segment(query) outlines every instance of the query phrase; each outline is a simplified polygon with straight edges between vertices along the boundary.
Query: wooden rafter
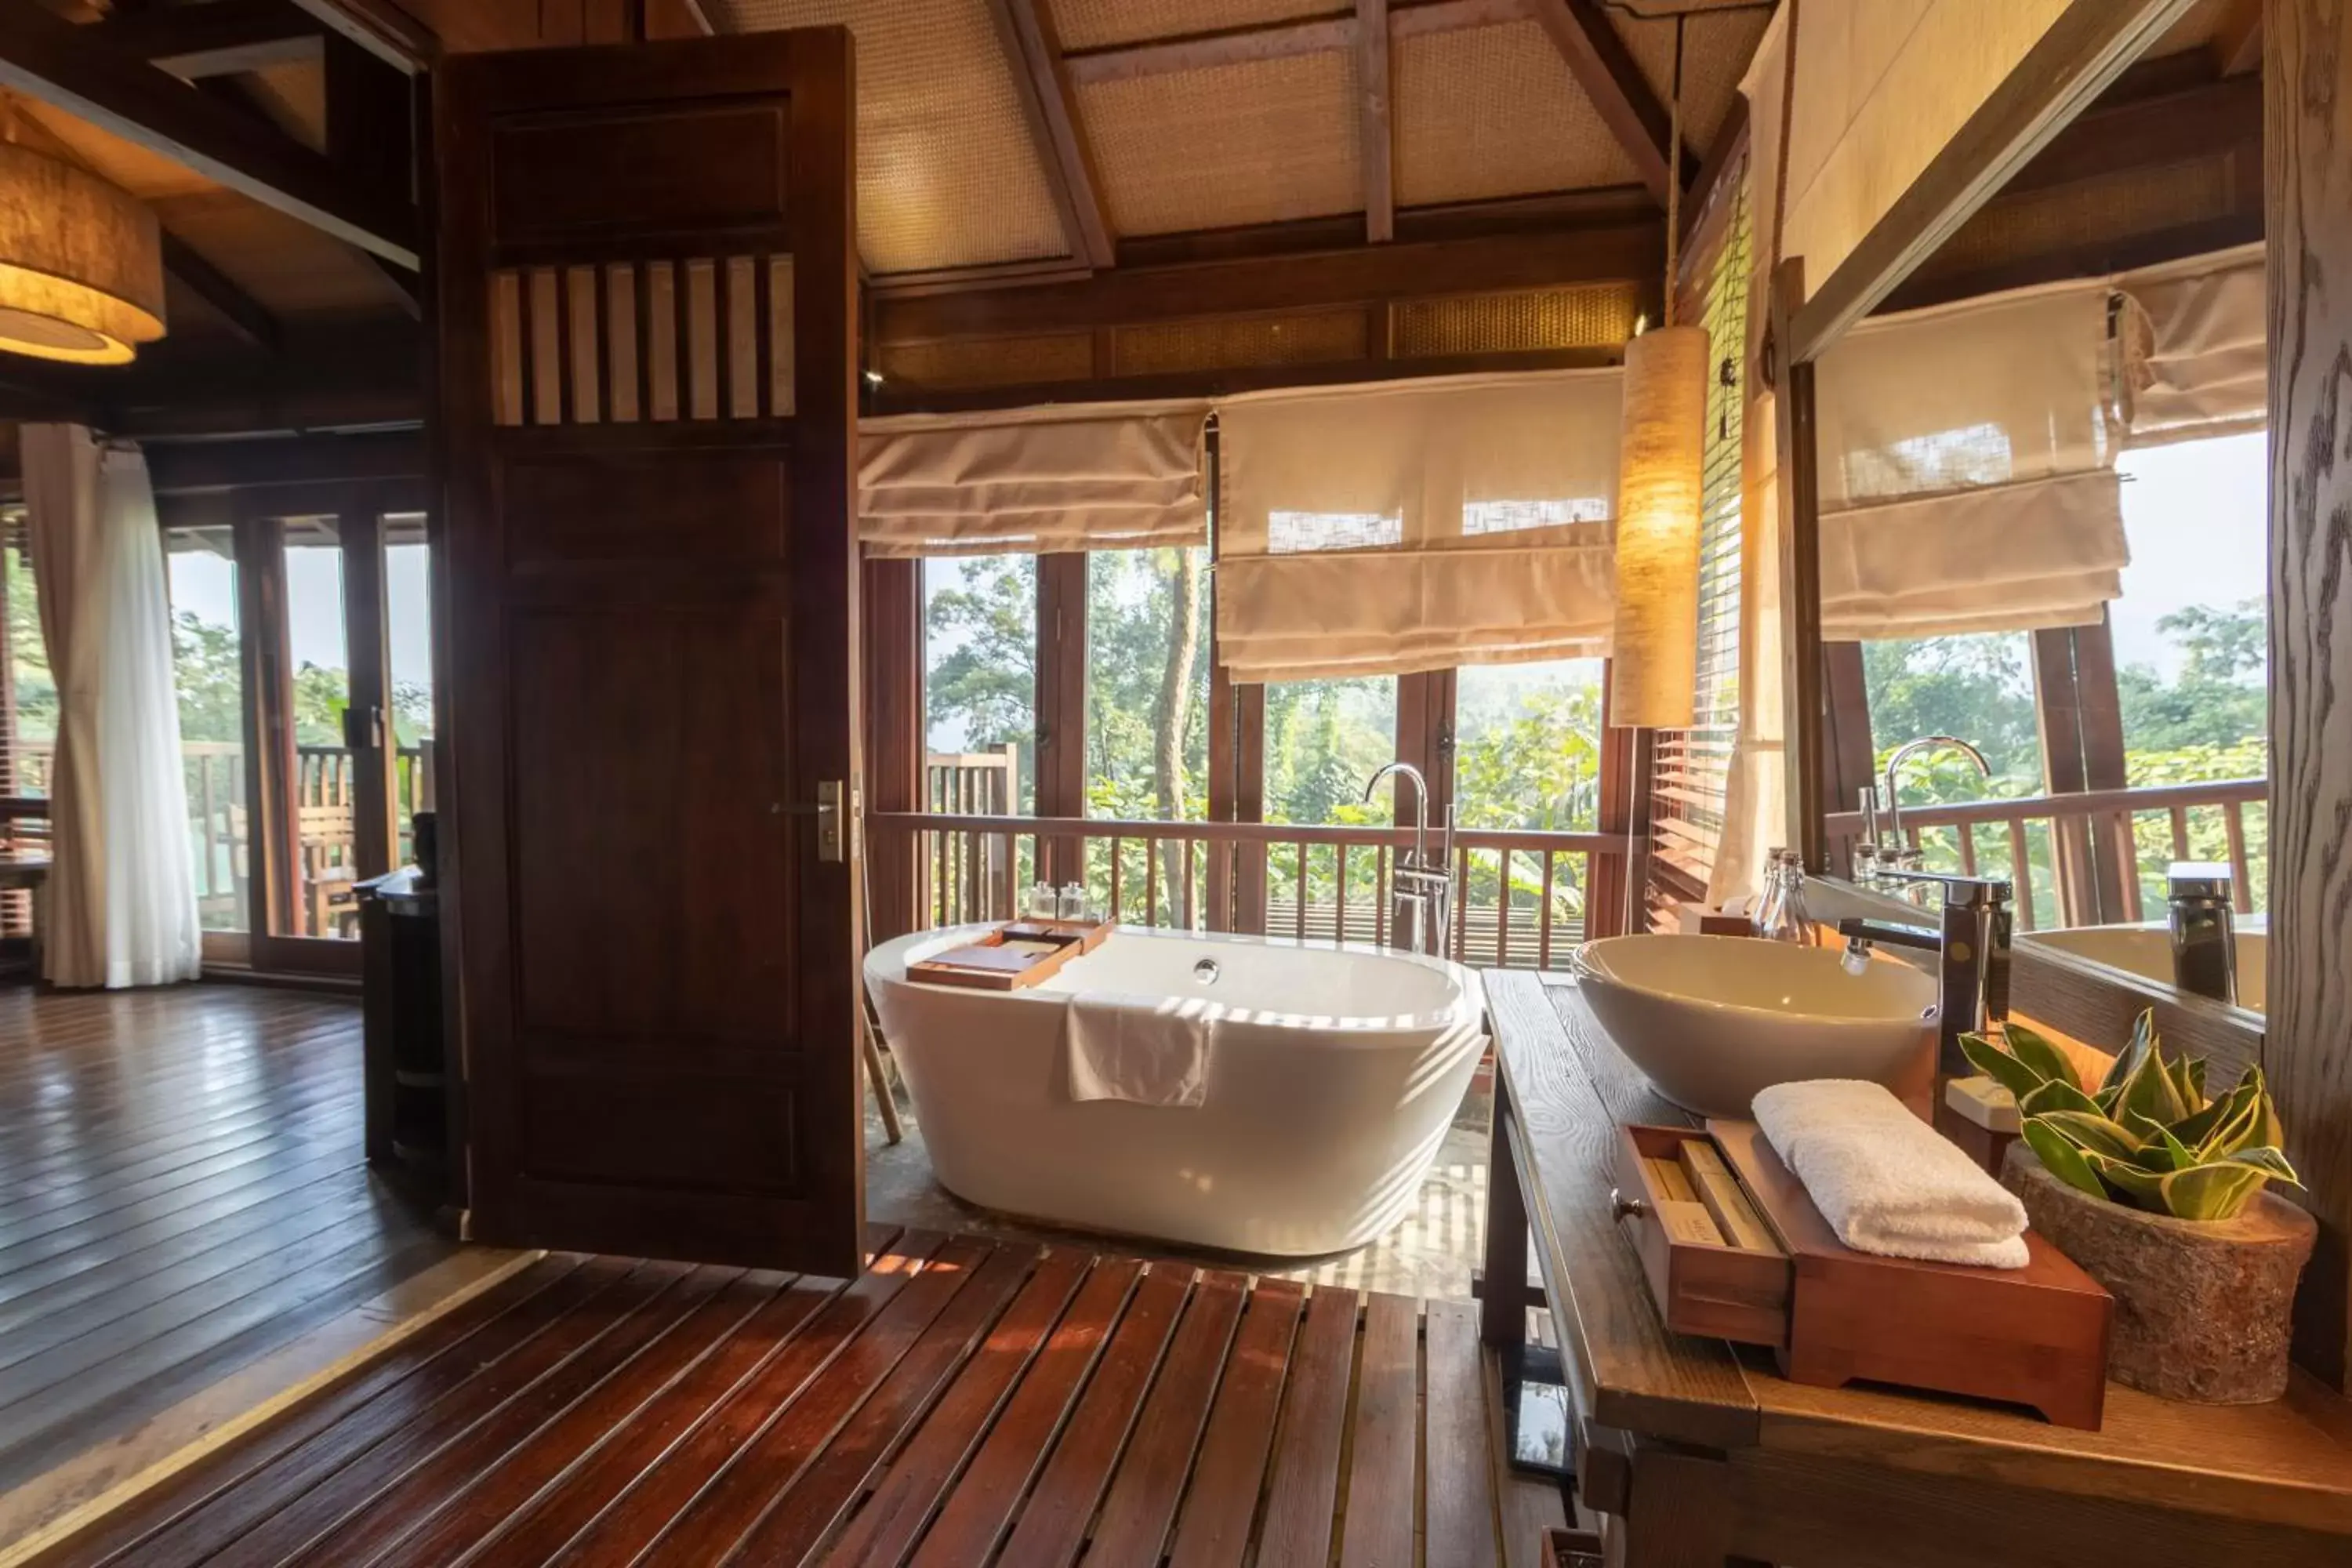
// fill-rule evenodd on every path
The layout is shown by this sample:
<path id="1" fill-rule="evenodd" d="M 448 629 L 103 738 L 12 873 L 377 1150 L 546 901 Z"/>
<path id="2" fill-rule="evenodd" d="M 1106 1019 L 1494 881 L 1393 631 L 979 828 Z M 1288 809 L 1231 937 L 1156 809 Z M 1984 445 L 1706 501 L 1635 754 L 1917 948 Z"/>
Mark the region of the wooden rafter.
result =
<path id="1" fill-rule="evenodd" d="M 238 284 L 186 243 L 166 231 L 161 235 L 163 266 L 168 276 L 205 302 L 223 318 L 248 347 L 272 355 L 277 353 L 280 331 L 274 316 Z"/>
<path id="2" fill-rule="evenodd" d="M 2224 76 L 2258 72 L 2263 68 L 2264 0 L 2231 0 L 2215 26 L 2210 47 L 2217 68 Z"/>
<path id="3" fill-rule="evenodd" d="M 1669 116 L 1597 0 L 1527 0 L 1529 14 L 1542 27 L 1603 121 L 1635 166 L 1640 179 L 1663 206 L 1669 191 Z M 1686 183 L 1691 170 L 1681 171 Z"/>
<path id="4" fill-rule="evenodd" d="M 1353 48 L 1360 39 L 1357 16 L 1347 16 L 1242 26 L 1173 38 L 1076 52 L 1066 58 L 1069 76 L 1075 83 L 1090 84 Z M 1526 20 L 1526 0 L 1428 0 L 1408 5 L 1391 0 L 1386 6 L 1391 40 Z"/>
<path id="5" fill-rule="evenodd" d="M 406 266 L 416 266 L 416 215 L 413 206 L 390 200 L 383 193 L 355 188 L 330 161 L 257 118 L 241 114 L 188 83 L 106 47 L 85 27 L 61 20 L 37 5 L 15 4 L 0 8 L 0 86 L 57 107 L 336 237 Z"/>
<path id="6" fill-rule="evenodd" d="M 1810 361 L 1882 301 L 1940 248 L 1964 223 L 2041 152 L 2192 5 L 2195 0 L 2074 0 L 1835 268 L 1792 314 L 1792 334 L 1783 341 L 1787 361 Z"/>
<path id="7" fill-rule="evenodd" d="M 398 68 L 411 72 L 430 65 L 441 53 L 439 37 L 391 0 L 291 0 L 299 7 L 330 29 L 356 43 Z"/>
<path id="8" fill-rule="evenodd" d="M 97 25 L 97 36 L 109 47 L 148 61 L 188 80 L 318 60 L 325 26 L 289 0 L 208 0 L 205 4 L 117 13 Z"/>
<path id="9" fill-rule="evenodd" d="M 1116 262 L 1114 245 L 1100 197 L 1100 183 L 1089 151 L 1071 111 L 1070 80 L 1050 20 L 1037 0 L 988 0 L 1038 156 L 1052 185 L 1071 251 L 1095 268 L 1109 268 Z"/>
<path id="10" fill-rule="evenodd" d="M 1360 163 L 1365 202 L 1366 239 L 1372 244 L 1384 243 L 1393 238 L 1395 216 L 1391 108 L 1391 82 L 1388 0 L 1356 0 L 1356 51 L 1360 96 Z"/>

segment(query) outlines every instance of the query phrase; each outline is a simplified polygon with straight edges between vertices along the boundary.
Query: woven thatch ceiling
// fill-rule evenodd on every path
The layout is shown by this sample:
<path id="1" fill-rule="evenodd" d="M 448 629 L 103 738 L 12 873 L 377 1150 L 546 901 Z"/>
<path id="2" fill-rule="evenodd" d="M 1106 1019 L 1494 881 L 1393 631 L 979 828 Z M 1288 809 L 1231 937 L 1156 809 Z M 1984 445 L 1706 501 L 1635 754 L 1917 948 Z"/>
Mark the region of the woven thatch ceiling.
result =
<path id="1" fill-rule="evenodd" d="M 1366 210 L 1368 186 L 1355 6 L 1328 0 L 707 0 L 705 11 L 721 32 L 845 22 L 858 37 L 860 248 L 876 276 L 1084 256 L 1083 226 L 1063 210 L 1066 183 L 1031 95 L 1059 96 L 1110 238 L 1233 228 Z M 1525 0 L 1391 0 L 1388 15 L 1390 176 L 1395 205 L 1406 209 L 1640 184 L 1640 170 Z M 1769 10 L 1748 6 L 1692 16 L 1687 25 L 1683 93 L 1685 142 L 1702 153 L 1723 126 Z M 1675 24 L 1594 5 L 1659 103 L 1671 97 Z M 1018 18 L 1030 13 L 1051 63 L 1041 69 L 1023 55 Z"/>

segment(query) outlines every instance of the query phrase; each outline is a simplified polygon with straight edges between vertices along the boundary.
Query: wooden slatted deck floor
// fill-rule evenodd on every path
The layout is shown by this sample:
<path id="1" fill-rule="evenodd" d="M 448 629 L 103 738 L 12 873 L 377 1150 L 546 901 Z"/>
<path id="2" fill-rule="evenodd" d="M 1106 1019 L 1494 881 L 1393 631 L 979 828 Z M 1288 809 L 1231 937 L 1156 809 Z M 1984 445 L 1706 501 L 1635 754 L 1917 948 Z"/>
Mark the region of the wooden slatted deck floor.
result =
<path id="1" fill-rule="evenodd" d="M 296 1413 L 209 1457 L 37 1560 L 41 1564 L 651 1564 L 788 1563 L 1055 1565 L 1374 1564 L 1532 1564 L 1541 1527 L 1560 1519 L 1556 1490 L 1490 1468 L 1487 1395 L 1474 1304 L 1409 1300 L 976 1237 L 881 1231 L 874 1268 L 854 1282 L 601 1258 L 550 1257 L 452 1313 Z"/>
<path id="2" fill-rule="evenodd" d="M 362 1155 L 360 1012 L 354 1001 L 214 985 L 118 994 L 38 994 L 28 988 L 0 989 L 0 1544 L 55 1513 L 41 1486 L 74 1458 L 104 1452 L 110 1460 L 79 1474 L 68 1506 L 150 1458 L 188 1401 L 451 1259 L 458 1247 L 371 1181 Z"/>

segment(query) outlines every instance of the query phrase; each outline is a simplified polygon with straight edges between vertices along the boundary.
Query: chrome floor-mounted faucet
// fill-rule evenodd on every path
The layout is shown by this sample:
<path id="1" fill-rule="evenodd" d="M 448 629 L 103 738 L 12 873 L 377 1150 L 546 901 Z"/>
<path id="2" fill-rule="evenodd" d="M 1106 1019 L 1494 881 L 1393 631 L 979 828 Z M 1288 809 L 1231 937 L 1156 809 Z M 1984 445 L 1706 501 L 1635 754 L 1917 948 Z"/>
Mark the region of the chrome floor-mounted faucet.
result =
<path id="1" fill-rule="evenodd" d="M 1443 845 L 1433 866 L 1428 856 L 1428 786 L 1424 775 L 1411 763 L 1392 762 L 1380 768 L 1366 783 L 1363 799 L 1369 805 L 1381 781 L 1394 773 L 1411 782 L 1415 792 L 1413 848 L 1400 857 L 1391 879 L 1390 945 L 1409 952 L 1444 957 L 1456 889 L 1453 871 L 1455 812 L 1450 804 L 1447 808 Z"/>

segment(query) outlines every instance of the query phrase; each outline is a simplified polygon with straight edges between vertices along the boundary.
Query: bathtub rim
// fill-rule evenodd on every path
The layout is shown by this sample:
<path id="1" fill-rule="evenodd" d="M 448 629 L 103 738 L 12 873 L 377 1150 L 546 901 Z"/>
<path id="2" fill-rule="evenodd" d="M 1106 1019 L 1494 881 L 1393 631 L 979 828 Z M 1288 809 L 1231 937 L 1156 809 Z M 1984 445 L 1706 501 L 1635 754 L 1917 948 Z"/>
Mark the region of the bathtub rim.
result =
<path id="1" fill-rule="evenodd" d="M 1238 1009 L 1226 1022 L 1309 1032 L 1327 1031 L 1356 1037 L 1454 1029 L 1466 1023 L 1484 1030 L 1485 998 L 1476 970 L 1451 960 L 1354 942 L 1340 944 L 1252 933 L 1179 931 L 1121 922 L 1111 932 L 1182 942 L 1248 945 L 1347 954 L 1406 963 L 1440 973 L 1454 983 L 1454 997 L 1438 1010 L 1409 1015 L 1307 1015 L 1259 1009 Z M 941 948 L 1003 925 L 1003 921 L 986 921 L 906 934 L 874 946 L 864 957 L 860 973 L 869 987 L 883 980 L 926 993 L 1013 1002 L 1033 1006 L 1063 1005 L 1078 994 L 1150 1001 L 1182 993 L 1105 991 L 1084 993 L 1022 986 L 1003 991 L 910 980 L 908 971 L 929 950 L 926 942 L 934 938 Z"/>

